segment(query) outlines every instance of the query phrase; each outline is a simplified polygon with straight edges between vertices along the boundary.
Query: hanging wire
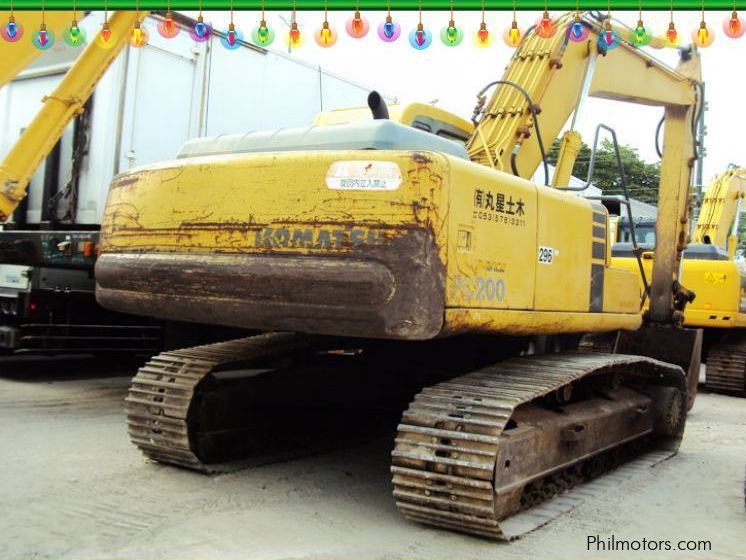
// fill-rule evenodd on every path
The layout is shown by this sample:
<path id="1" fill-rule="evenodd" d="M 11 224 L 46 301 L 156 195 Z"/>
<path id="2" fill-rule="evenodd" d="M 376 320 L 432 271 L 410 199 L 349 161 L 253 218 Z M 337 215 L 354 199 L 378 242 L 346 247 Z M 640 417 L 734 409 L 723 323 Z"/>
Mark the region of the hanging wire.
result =
<path id="1" fill-rule="evenodd" d="M 391 18 L 391 4 L 390 0 L 387 0 L 387 17 Z"/>

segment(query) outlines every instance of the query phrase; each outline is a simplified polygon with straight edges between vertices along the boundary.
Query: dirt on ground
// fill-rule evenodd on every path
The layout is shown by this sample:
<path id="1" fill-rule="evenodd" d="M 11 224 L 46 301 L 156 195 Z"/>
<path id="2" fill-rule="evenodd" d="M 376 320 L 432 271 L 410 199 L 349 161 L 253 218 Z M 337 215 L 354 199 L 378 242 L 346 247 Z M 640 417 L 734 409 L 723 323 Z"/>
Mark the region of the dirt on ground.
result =
<path id="1" fill-rule="evenodd" d="M 653 468 L 636 469 L 633 476 L 605 475 L 576 509 L 513 543 L 496 543 L 421 526 L 404 520 L 394 508 L 388 467 L 391 438 L 378 438 L 358 446 L 223 475 L 210 477 L 148 462 L 128 441 L 123 411 L 130 367 L 125 364 L 71 360 L 33 360 L 21 362 L 0 360 L 0 504 L 0 558 L 132 558 L 235 558 L 270 559 L 301 558 L 376 558 L 380 559 L 513 558 L 703 558 L 746 559 L 746 520 L 743 491 L 746 460 L 746 400 L 701 393 L 690 417 L 680 453 Z"/>

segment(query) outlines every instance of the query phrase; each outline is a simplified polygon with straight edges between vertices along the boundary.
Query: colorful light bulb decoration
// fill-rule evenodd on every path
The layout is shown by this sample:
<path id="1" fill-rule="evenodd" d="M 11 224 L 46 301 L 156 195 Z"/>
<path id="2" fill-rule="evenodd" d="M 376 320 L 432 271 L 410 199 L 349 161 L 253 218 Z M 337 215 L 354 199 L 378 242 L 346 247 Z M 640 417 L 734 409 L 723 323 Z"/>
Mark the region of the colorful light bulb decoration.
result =
<path id="1" fill-rule="evenodd" d="M 48 30 L 46 24 L 42 22 L 39 29 L 34 35 L 32 39 L 32 43 L 38 50 L 47 50 L 53 46 L 55 41 L 54 33 L 50 30 Z"/>
<path id="2" fill-rule="evenodd" d="M 101 48 L 108 49 L 112 47 L 114 43 L 113 38 L 113 34 L 107 19 L 103 23 L 100 31 L 95 40 L 97 45 Z"/>
<path id="3" fill-rule="evenodd" d="M 646 28 L 642 19 L 639 19 L 635 28 L 630 30 L 628 39 L 630 43 L 638 47 L 641 47 L 649 45 L 653 37 L 652 33 Z"/>
<path id="4" fill-rule="evenodd" d="M 510 26 L 504 31 L 503 37 L 505 44 L 512 48 L 517 48 L 521 42 L 523 36 L 523 32 L 518 26 L 517 22 L 514 18 Z"/>
<path id="5" fill-rule="evenodd" d="M 679 37 L 674 22 L 670 20 L 666 33 L 664 42 L 667 47 L 674 48 L 678 46 L 679 42 Z"/>
<path id="6" fill-rule="evenodd" d="M 167 39 L 172 39 L 179 35 L 181 29 L 174 20 L 173 15 L 170 9 L 168 9 L 165 16 L 157 25 L 157 32 L 163 37 Z"/>
<path id="7" fill-rule="evenodd" d="M 703 18 L 698 28 L 692 30 L 692 42 L 701 48 L 709 47 L 714 41 L 715 35 L 711 28 L 709 28 Z"/>
<path id="8" fill-rule="evenodd" d="M 582 19 L 579 12 L 576 12 L 572 23 L 568 25 L 566 34 L 569 41 L 576 42 L 584 42 L 588 37 L 590 33 L 590 27 Z"/>
<path id="9" fill-rule="evenodd" d="M 0 35 L 6 42 L 18 42 L 23 36 L 23 27 L 16 20 L 12 12 L 8 19 L 7 24 L 0 28 Z"/>
<path id="10" fill-rule="evenodd" d="M 275 38 L 274 30 L 269 27 L 264 19 L 262 19 L 257 27 L 252 30 L 252 42 L 259 46 L 265 47 L 271 45 Z"/>
<path id="11" fill-rule="evenodd" d="M 550 15 L 546 8 L 543 13 L 541 18 L 536 22 L 536 34 L 540 37 L 546 39 L 550 38 L 555 35 L 557 28 L 556 24 Z"/>
<path id="12" fill-rule="evenodd" d="M 87 38 L 85 30 L 79 27 L 77 20 L 73 20 L 71 26 L 64 31 L 63 36 L 63 41 L 68 45 L 72 47 L 79 47 L 85 44 Z"/>
<path id="13" fill-rule="evenodd" d="M 723 22 L 723 30 L 726 36 L 733 39 L 742 37 L 746 31 L 746 27 L 743 21 L 738 15 L 736 10 L 734 9 L 730 17 Z"/>
<path id="14" fill-rule="evenodd" d="M 451 47 L 459 45 L 463 39 L 463 30 L 459 28 L 455 25 L 455 21 L 451 19 L 448 24 L 441 30 L 440 37 L 442 42 L 447 46 Z"/>
<path id="15" fill-rule="evenodd" d="M 619 44 L 619 39 L 611 24 L 610 16 L 608 16 L 598 37 L 598 43 L 601 48 L 606 51 L 616 48 Z"/>
<path id="16" fill-rule="evenodd" d="M 455 23 L 453 7 L 453 0 L 450 1 L 450 17 L 448 25 L 442 28 L 440 35 L 441 41 L 447 46 L 451 47 L 459 45 L 463 39 L 463 30 L 457 27 Z"/>
<path id="17" fill-rule="evenodd" d="M 394 42 L 401 36 L 401 28 L 399 24 L 393 21 L 392 17 L 389 12 L 386 18 L 378 27 L 378 37 L 385 42 Z"/>
<path id="18" fill-rule="evenodd" d="M 485 19 L 485 0 L 482 0 L 481 11 L 481 20 L 479 28 L 475 34 L 473 39 L 474 45 L 480 48 L 488 48 L 492 43 L 492 37 L 487 28 L 487 25 Z"/>
<path id="19" fill-rule="evenodd" d="M 264 0 L 262 0 L 261 7 L 261 16 L 259 25 L 252 30 L 251 37 L 253 43 L 259 46 L 265 47 L 271 45 L 275 38 L 275 33 L 267 24 L 264 13 Z"/>
<path id="20" fill-rule="evenodd" d="M 200 13 L 196 21 L 189 31 L 189 35 L 194 41 L 199 43 L 208 41 L 212 34 L 212 30 L 211 26 L 204 22 L 204 19 L 200 11 Z"/>
<path id="21" fill-rule="evenodd" d="M 287 42 L 290 48 L 297 48 L 301 47 L 305 43 L 305 39 L 298 26 L 297 22 L 293 21 L 287 37 Z"/>
<path id="22" fill-rule="evenodd" d="M 321 26 L 314 35 L 315 42 L 323 48 L 328 48 L 332 46 L 337 42 L 338 36 L 337 32 L 329 26 L 329 22 L 325 19 Z"/>
<path id="23" fill-rule="evenodd" d="M 474 37 L 474 45 L 480 48 L 485 48 L 489 47 L 492 43 L 492 37 L 487 28 L 486 22 L 482 21 L 480 24 L 479 28 Z"/>
<path id="24" fill-rule="evenodd" d="M 432 44 L 432 35 L 430 31 L 425 28 L 421 21 L 409 34 L 409 41 L 411 46 L 417 50 L 425 50 Z"/>
<path id="25" fill-rule="evenodd" d="M 236 28 L 235 24 L 231 21 L 225 34 L 220 37 L 221 46 L 229 50 L 234 50 L 238 49 L 243 41 L 243 35 L 240 30 Z"/>
<path id="26" fill-rule="evenodd" d="M 369 23 L 367 18 L 363 17 L 357 8 L 352 18 L 347 21 L 345 28 L 349 36 L 353 38 L 358 39 L 365 37 L 369 31 Z"/>
<path id="27" fill-rule="evenodd" d="M 133 27 L 130 32 L 129 44 L 134 48 L 140 48 L 145 47 L 148 43 L 149 39 L 149 35 L 146 29 L 142 25 L 141 21 L 138 19 L 135 23 Z"/>

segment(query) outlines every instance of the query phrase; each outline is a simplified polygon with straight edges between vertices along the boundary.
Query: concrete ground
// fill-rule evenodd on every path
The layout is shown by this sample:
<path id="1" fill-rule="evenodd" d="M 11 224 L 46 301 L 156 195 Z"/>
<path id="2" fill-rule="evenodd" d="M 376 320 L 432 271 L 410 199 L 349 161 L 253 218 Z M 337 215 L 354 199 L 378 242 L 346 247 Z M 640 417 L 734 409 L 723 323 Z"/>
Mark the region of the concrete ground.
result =
<path id="1" fill-rule="evenodd" d="M 0 558 L 193 558 L 377 558 L 381 559 L 512 558 L 746 558 L 746 520 L 743 491 L 746 456 L 746 400 L 702 393 L 690 417 L 680 454 L 653 468 L 636 469 L 631 477 L 608 475 L 597 482 L 579 507 L 514 543 L 496 543 L 428 528 L 402 520 L 391 499 L 388 466 L 389 440 L 380 439 L 355 447 L 215 477 L 208 477 L 150 463 L 128 442 L 123 415 L 123 401 L 128 383 L 127 366 L 83 361 L 38 361 L 17 364 L 0 360 L 0 488 Z M 670 540 L 673 551 L 610 551 L 587 545 L 590 537 L 606 543 L 613 537 L 651 549 L 650 541 Z M 711 550 L 682 552 L 675 549 L 680 541 L 710 541 Z"/>

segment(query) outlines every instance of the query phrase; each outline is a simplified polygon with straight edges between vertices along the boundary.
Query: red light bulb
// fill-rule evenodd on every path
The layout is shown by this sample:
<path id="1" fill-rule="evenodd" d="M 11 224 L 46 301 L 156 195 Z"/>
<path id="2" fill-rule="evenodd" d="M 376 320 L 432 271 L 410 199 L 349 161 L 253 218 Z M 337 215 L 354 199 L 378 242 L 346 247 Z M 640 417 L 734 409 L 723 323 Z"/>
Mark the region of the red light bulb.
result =
<path id="1" fill-rule="evenodd" d="M 741 29 L 741 23 L 738 17 L 736 12 L 734 11 L 730 20 L 728 24 L 731 31 L 733 35 L 738 35 Z"/>
<path id="2" fill-rule="evenodd" d="M 666 35 L 669 43 L 674 44 L 676 44 L 678 37 L 678 35 L 673 21 L 672 20 L 669 24 L 668 31 L 667 29 Z"/>
<path id="3" fill-rule="evenodd" d="M 550 18 L 549 15 L 548 11 L 544 11 L 543 16 L 541 22 L 541 26 L 544 32 L 547 33 L 551 30 L 552 23 Z"/>
<path id="4" fill-rule="evenodd" d="M 478 31 L 477 35 L 479 42 L 483 45 L 487 45 L 489 41 L 489 33 L 486 27 L 486 23 L 482 22 Z"/>
<path id="5" fill-rule="evenodd" d="M 354 17 L 352 21 L 352 28 L 355 34 L 359 36 L 363 33 L 364 25 L 359 10 L 356 10 Z"/>

